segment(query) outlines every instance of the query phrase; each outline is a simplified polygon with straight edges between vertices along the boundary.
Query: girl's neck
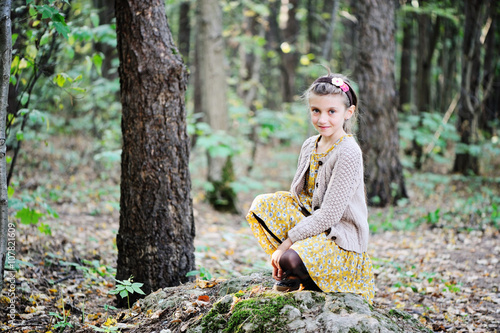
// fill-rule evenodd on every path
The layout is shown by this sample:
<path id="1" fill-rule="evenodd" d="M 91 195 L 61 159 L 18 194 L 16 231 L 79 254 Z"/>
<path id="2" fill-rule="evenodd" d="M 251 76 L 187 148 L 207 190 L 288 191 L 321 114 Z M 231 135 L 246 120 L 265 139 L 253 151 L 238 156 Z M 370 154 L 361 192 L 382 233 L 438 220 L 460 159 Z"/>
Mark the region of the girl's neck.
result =
<path id="1" fill-rule="evenodd" d="M 322 136 L 321 137 L 317 145 L 317 150 L 316 148 L 317 153 L 323 153 L 327 151 L 336 143 L 343 137 L 347 135 L 347 133 L 343 130 L 339 133 L 335 133 L 337 134 L 328 137 Z"/>

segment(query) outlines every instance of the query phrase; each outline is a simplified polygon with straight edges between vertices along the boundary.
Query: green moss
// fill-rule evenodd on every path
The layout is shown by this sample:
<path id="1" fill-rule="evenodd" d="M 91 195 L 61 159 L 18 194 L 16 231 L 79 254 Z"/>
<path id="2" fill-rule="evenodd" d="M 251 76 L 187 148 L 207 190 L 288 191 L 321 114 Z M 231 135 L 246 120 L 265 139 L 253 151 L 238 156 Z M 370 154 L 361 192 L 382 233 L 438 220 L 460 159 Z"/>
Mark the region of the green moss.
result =
<path id="1" fill-rule="evenodd" d="M 275 295 L 271 298 L 253 298 L 240 301 L 234 308 L 232 314 L 227 323 L 227 327 L 223 332 L 242 332 L 242 326 L 249 323 L 254 324 L 254 332 L 274 332 L 285 331 L 283 328 L 285 321 L 281 312 L 284 306 L 287 305 L 296 306 L 296 301 L 290 295 L 278 296 Z"/>
<path id="2" fill-rule="evenodd" d="M 392 309 L 389 311 L 389 315 L 392 316 L 404 319 L 406 320 L 413 319 L 411 315 L 403 311 L 396 309 Z"/>
<path id="3" fill-rule="evenodd" d="M 348 333 L 361 333 L 355 328 L 351 328 L 353 327 L 350 328 Z"/>

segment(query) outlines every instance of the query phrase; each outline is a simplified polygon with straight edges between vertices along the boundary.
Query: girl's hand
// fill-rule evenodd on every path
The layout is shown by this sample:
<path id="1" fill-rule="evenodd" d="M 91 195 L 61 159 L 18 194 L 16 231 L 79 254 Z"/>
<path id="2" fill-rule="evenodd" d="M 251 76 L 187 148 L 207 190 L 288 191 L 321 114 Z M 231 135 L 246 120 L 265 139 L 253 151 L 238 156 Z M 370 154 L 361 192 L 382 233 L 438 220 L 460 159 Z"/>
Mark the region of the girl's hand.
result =
<path id="1" fill-rule="evenodd" d="M 279 264 L 280 259 L 284 252 L 285 252 L 290 248 L 293 243 L 292 242 L 288 237 L 276 250 L 272 255 L 271 259 L 271 263 L 273 268 L 273 278 L 278 281 L 282 279 L 282 272 L 281 268 Z"/>

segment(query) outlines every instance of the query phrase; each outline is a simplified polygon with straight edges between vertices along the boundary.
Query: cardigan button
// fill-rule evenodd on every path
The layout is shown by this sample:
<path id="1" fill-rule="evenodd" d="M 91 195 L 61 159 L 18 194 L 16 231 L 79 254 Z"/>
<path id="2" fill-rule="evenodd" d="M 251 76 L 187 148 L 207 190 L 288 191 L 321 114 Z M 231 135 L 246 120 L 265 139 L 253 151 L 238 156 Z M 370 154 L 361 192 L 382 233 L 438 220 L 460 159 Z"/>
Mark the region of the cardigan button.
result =
<path id="1" fill-rule="evenodd" d="M 318 210 L 320 207 L 321 206 L 316 206 L 315 205 L 314 210 Z"/>
<path id="2" fill-rule="evenodd" d="M 319 186 L 319 183 L 316 183 L 316 188 L 320 187 Z"/>
<path id="3" fill-rule="evenodd" d="M 319 166 L 320 166 L 324 163 L 322 161 L 318 161 Z"/>

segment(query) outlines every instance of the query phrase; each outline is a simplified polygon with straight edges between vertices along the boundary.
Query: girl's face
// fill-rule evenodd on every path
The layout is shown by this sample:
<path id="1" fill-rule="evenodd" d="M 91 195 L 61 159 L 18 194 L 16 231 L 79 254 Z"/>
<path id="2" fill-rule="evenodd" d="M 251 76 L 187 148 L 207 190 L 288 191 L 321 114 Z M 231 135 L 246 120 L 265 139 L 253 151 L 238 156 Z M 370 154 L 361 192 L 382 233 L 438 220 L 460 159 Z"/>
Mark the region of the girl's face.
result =
<path id="1" fill-rule="evenodd" d="M 344 96 L 340 94 L 330 95 L 317 95 L 311 92 L 309 99 L 309 110 L 310 108 L 312 122 L 319 134 L 326 138 L 330 138 L 333 140 L 337 140 L 342 136 L 346 134 L 343 128 L 344 121 L 350 118 L 354 112 L 355 106 L 353 106 L 346 108 Z"/>

